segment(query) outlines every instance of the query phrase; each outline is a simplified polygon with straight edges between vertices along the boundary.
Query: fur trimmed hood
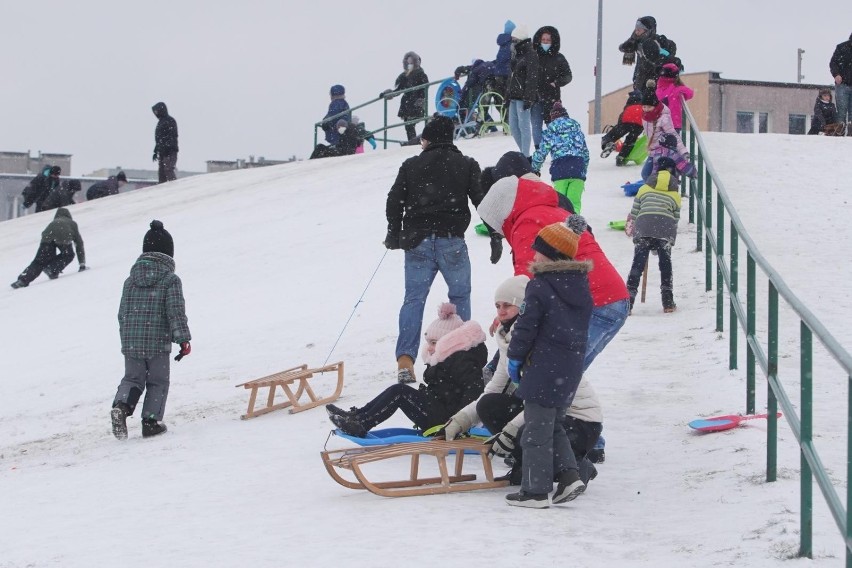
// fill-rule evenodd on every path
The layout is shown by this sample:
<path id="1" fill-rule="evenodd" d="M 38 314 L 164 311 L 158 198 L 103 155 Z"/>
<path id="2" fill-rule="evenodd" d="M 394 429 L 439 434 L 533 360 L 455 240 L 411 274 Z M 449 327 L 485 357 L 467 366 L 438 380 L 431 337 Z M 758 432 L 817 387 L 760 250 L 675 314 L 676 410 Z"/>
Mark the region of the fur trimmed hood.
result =
<path id="1" fill-rule="evenodd" d="M 559 260 L 555 261 L 540 261 L 530 263 L 530 271 L 533 275 L 554 272 L 577 271 L 587 273 L 591 271 L 593 267 L 592 261 L 588 260 L 583 261 L 569 260 Z"/>
<path id="2" fill-rule="evenodd" d="M 426 364 L 434 366 L 444 361 L 456 352 L 469 350 L 486 341 L 486 336 L 481 326 L 476 322 L 472 321 L 468 321 L 458 328 L 448 333 L 439 339 L 436 345 L 434 354 L 429 355 L 425 345 L 422 352 L 422 359 Z"/>

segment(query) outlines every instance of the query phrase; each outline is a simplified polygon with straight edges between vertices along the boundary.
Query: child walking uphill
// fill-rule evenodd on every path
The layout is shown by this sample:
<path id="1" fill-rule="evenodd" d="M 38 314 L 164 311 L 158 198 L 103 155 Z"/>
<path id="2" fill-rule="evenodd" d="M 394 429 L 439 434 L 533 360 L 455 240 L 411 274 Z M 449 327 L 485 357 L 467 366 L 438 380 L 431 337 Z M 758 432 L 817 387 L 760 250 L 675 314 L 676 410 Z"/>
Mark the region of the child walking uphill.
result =
<path id="1" fill-rule="evenodd" d="M 553 496 L 553 503 L 562 503 L 575 498 L 586 489 L 579 476 L 577 462 L 563 425 L 563 420 L 581 381 L 590 319 L 593 305 L 588 280 L 590 262 L 574 262 L 580 238 L 586 227 L 585 219 L 573 214 L 565 223 L 555 223 L 542 228 L 531 247 L 536 251 L 531 268 L 533 278 L 526 287 L 526 292 L 507 352 L 509 377 L 518 385 L 517 394 L 523 400 L 525 425 L 521 438 L 523 461 L 521 491 L 505 496 L 509 505 L 537 508 L 549 507 L 555 472 L 558 484 Z"/>
<path id="2" fill-rule="evenodd" d="M 576 213 L 581 212 L 581 202 L 589 161 L 589 152 L 583 132 L 578 122 L 571 118 L 560 102 L 556 101 L 553 106 L 550 115 L 551 121 L 542 136 L 541 144 L 532 156 L 532 170 L 538 175 L 546 157 L 550 153 L 552 157 L 550 168 L 551 179 L 555 190 L 570 200 Z"/>
<path id="3" fill-rule="evenodd" d="M 651 175 L 635 196 L 625 229 L 628 235 L 633 237 L 634 247 L 634 256 L 631 269 L 627 280 L 627 286 L 630 296 L 630 307 L 632 311 L 640 280 L 651 250 L 656 250 L 659 258 L 659 267 L 661 274 L 661 293 L 664 312 L 670 313 L 675 311 L 676 305 L 673 299 L 673 274 L 671 258 L 671 248 L 675 243 L 681 205 L 681 200 L 675 164 L 670 158 L 660 158 L 657 162 L 658 171 Z"/>
<path id="4" fill-rule="evenodd" d="M 174 272 L 175 267 L 173 239 L 160 221 L 153 220 L 143 240 L 143 252 L 134 264 L 124 284 L 118 315 L 122 348 L 125 359 L 125 374 L 118 387 L 111 412 L 112 430 L 115 437 L 121 440 L 128 437 L 126 419 L 133 414 L 140 397 L 145 392 L 142 414 L 142 436 L 149 437 L 164 433 L 168 429 L 162 423 L 169 387 L 171 342 L 179 344 L 181 348 L 176 361 L 189 354 L 191 335 L 188 327 L 181 280 Z"/>
<path id="5" fill-rule="evenodd" d="M 648 90 L 643 95 L 643 122 L 644 132 L 648 142 L 648 151 L 649 157 L 642 169 L 641 176 L 643 180 L 647 180 L 653 169 L 654 161 L 651 157 L 660 145 L 662 136 L 666 134 L 670 134 L 676 136 L 676 152 L 685 158 L 688 152 L 677 133 L 673 125 L 671 112 L 658 98 L 654 91 Z"/>
<path id="6" fill-rule="evenodd" d="M 694 95 L 694 91 L 683 83 L 680 77 L 680 70 L 676 64 L 672 63 L 667 63 L 663 65 L 656 83 L 656 95 L 659 100 L 669 108 L 671 115 L 673 127 L 679 134 L 682 128 L 682 108 L 683 102 L 692 99 Z"/>

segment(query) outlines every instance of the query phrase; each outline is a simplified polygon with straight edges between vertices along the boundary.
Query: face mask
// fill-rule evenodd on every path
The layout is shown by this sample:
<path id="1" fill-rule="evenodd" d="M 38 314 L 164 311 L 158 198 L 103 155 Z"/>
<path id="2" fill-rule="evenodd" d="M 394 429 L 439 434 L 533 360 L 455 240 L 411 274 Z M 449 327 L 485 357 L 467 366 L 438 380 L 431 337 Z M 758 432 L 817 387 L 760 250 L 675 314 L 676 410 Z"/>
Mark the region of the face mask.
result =
<path id="1" fill-rule="evenodd" d="M 547 44 L 544 43 L 540 44 L 541 48 L 544 52 L 548 52 L 551 47 L 551 44 Z"/>
<path id="2" fill-rule="evenodd" d="M 345 132 L 346 128 L 344 127 L 339 127 L 338 130 L 339 134 L 343 134 Z"/>
<path id="3" fill-rule="evenodd" d="M 408 71 L 412 71 L 414 68 L 414 64 L 410 63 L 408 64 L 407 64 L 406 68 Z"/>

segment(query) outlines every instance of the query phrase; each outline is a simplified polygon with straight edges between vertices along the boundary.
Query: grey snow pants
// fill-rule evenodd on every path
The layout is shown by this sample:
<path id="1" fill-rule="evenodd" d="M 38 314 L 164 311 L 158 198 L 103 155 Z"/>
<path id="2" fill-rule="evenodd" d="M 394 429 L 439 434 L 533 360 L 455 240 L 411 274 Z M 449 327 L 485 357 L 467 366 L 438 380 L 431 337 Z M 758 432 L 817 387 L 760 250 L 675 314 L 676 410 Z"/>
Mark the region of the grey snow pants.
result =
<path id="1" fill-rule="evenodd" d="M 525 426 L 521 434 L 522 460 L 522 492 L 534 494 L 549 494 L 553 489 L 554 474 L 570 469 L 578 470 L 578 466 L 570 442 L 563 426 L 563 421 L 567 408 L 547 408 L 531 401 L 524 401 Z"/>
<path id="2" fill-rule="evenodd" d="M 162 421 L 169 389 L 170 366 L 169 353 L 162 353 L 147 359 L 134 358 L 125 355 L 125 374 L 120 383 L 112 407 L 119 403 L 123 403 L 129 406 L 132 414 L 143 392 L 146 392 L 141 416 L 143 420 L 150 419 Z"/>

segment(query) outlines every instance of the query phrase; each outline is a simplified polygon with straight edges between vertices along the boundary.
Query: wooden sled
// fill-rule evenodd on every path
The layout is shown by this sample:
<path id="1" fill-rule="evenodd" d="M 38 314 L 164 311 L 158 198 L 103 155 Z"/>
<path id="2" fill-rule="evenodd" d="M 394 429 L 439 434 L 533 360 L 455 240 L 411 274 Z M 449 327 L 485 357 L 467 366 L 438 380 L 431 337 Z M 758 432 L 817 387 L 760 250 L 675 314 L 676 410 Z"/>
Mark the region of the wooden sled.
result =
<path id="1" fill-rule="evenodd" d="M 452 441 L 438 440 L 322 451 L 321 456 L 329 475 L 340 484 L 350 489 L 365 489 L 377 495 L 388 497 L 397 497 L 427 495 L 498 488 L 508 485 L 508 480 L 495 481 L 488 451 L 490 447 L 478 439 L 467 438 Z M 398 481 L 370 482 L 363 471 L 364 464 L 400 457 L 411 457 L 409 479 Z M 465 451 L 480 454 L 485 473 L 486 481 L 476 481 L 476 474 L 463 474 Z M 419 477 L 420 456 L 431 455 L 437 459 L 440 477 Z M 450 453 L 456 454 L 453 475 L 448 474 L 447 458 Z M 356 478 L 353 482 L 342 476 L 339 470 L 350 470 Z"/>
<path id="2" fill-rule="evenodd" d="M 341 393 L 343 384 L 344 365 L 342 361 L 318 368 L 308 368 L 306 364 L 264 377 L 243 383 L 235 386 L 251 389 L 247 412 L 240 418 L 244 420 L 265 414 L 280 409 L 290 407 L 289 413 L 296 413 L 337 400 Z M 317 373 L 331 372 L 337 370 L 337 381 L 336 388 L 332 395 L 324 398 L 318 398 L 308 381 Z M 265 407 L 255 411 L 255 404 L 259 388 L 268 388 L 267 402 Z M 285 403 L 275 403 L 275 396 L 277 387 L 281 387 L 288 399 Z M 291 388 L 293 383 L 299 381 L 295 393 Z M 305 393 L 308 398 L 308 402 L 299 402 Z"/>

